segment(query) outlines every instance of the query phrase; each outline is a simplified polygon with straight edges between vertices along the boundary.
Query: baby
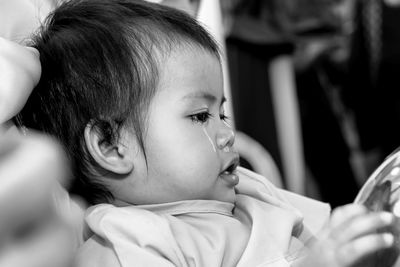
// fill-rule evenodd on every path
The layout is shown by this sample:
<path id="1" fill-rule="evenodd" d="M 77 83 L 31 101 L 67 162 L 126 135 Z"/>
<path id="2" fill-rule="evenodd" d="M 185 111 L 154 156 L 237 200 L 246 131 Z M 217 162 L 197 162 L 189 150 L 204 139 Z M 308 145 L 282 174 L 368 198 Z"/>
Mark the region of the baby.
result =
<path id="1" fill-rule="evenodd" d="M 329 209 L 325 204 L 277 189 L 264 178 L 238 166 L 239 157 L 234 147 L 235 136 L 224 113 L 224 95 L 219 51 L 217 45 L 204 29 L 188 16 L 176 10 L 140 1 L 114 0 L 72 0 L 56 9 L 35 41 L 35 47 L 40 53 L 42 76 L 19 117 L 24 126 L 40 130 L 55 136 L 64 146 L 72 163 L 72 170 L 75 182 L 71 192 L 80 194 L 93 205 L 86 214 L 86 222 L 93 234 L 82 247 L 78 256 L 77 266 L 350 266 L 367 254 L 394 246 L 394 237 L 388 233 L 377 234 L 377 230 L 394 224 L 393 216 L 385 213 L 369 213 L 362 207 L 352 205 L 339 209 L 328 223 Z"/>

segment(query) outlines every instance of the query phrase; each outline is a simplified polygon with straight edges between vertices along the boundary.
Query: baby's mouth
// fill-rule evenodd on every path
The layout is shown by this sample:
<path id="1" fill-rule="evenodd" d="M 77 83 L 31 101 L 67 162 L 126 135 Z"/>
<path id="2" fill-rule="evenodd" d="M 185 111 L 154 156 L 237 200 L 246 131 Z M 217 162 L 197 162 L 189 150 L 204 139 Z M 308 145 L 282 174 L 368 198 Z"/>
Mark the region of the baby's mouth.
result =
<path id="1" fill-rule="evenodd" d="M 219 177 L 223 179 L 224 181 L 228 183 L 228 185 L 233 187 L 237 185 L 239 182 L 239 178 L 237 174 L 235 172 L 239 164 L 239 158 L 237 157 L 235 157 L 224 170 L 220 173 Z"/>

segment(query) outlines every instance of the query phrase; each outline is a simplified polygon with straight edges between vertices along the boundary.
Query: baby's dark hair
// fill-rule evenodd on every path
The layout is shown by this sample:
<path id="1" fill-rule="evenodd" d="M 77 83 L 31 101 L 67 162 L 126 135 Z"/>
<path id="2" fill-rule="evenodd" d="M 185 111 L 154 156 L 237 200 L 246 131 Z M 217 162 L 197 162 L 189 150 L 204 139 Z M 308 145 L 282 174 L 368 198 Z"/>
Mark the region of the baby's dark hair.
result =
<path id="1" fill-rule="evenodd" d="M 143 153 L 146 115 L 148 107 L 157 87 L 159 75 L 159 67 L 171 51 L 180 48 L 201 49 L 214 55 L 219 59 L 219 50 L 217 45 L 207 32 L 193 19 L 187 15 L 174 9 L 138 0 L 70 0 L 58 7 L 48 18 L 44 26 L 34 40 L 34 47 L 38 49 L 42 66 L 42 77 L 19 115 L 19 120 L 24 126 L 42 131 L 56 137 L 64 146 L 71 162 L 74 181 L 71 192 L 82 196 L 90 203 L 110 201 L 113 197 L 109 190 L 98 179 L 94 171 L 100 168 L 87 150 L 84 137 L 86 125 L 91 124 L 103 138 L 103 142 L 113 144 L 118 141 L 120 129 L 128 125 L 135 133 Z"/>

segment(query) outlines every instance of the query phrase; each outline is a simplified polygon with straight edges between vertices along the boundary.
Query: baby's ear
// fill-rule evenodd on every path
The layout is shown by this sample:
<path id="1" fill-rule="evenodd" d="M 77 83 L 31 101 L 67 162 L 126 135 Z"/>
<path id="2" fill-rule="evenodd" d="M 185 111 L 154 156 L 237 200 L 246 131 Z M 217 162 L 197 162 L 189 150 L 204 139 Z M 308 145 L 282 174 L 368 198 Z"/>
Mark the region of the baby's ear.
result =
<path id="1" fill-rule="evenodd" d="M 109 123 L 103 122 L 99 124 L 90 122 L 87 125 L 84 132 L 85 143 L 88 151 L 94 160 L 104 169 L 113 173 L 122 175 L 129 174 L 133 170 L 134 164 L 132 155 L 129 151 L 128 147 L 123 144 L 123 140 L 119 138 L 112 138 L 108 133 L 115 131 Z M 105 126 L 109 129 L 104 129 Z M 119 140 L 112 140 L 117 139 Z"/>

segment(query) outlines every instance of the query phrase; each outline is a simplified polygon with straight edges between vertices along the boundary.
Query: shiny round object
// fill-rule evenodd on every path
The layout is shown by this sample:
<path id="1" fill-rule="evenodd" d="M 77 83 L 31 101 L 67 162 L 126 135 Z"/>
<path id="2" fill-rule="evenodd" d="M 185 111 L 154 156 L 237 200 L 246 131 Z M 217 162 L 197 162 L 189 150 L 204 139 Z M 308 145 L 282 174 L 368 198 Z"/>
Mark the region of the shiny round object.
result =
<path id="1" fill-rule="evenodd" d="M 398 218 L 396 226 L 392 227 L 387 227 L 379 230 L 379 232 L 389 232 L 393 234 L 395 238 L 395 247 L 383 250 L 373 254 L 363 260 L 356 266 L 373 267 L 393 267 L 398 259 L 400 248 L 400 243 L 399 239 L 400 235 L 400 150 L 391 154 L 372 174 L 362 188 L 356 198 L 355 203 L 364 205 L 371 211 L 385 211 L 393 213 Z"/>

